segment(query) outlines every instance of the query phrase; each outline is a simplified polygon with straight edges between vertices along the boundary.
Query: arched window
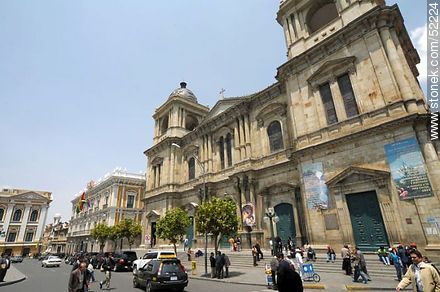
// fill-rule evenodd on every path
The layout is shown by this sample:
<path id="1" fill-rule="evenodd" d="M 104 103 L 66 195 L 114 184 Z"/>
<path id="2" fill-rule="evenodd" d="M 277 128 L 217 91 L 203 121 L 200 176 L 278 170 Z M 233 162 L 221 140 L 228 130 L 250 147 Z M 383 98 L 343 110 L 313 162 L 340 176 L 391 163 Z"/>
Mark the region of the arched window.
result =
<path id="1" fill-rule="evenodd" d="M 3 221 L 4 212 L 4 208 L 0 208 L 0 221 Z"/>
<path id="2" fill-rule="evenodd" d="M 13 221 L 16 222 L 17 222 L 21 221 L 22 211 L 21 209 L 17 209 L 14 213 L 13 217 Z"/>
<path id="3" fill-rule="evenodd" d="M 188 176 L 189 180 L 191 180 L 195 178 L 195 161 L 194 157 L 191 157 L 188 161 Z"/>
<path id="4" fill-rule="evenodd" d="M 280 150 L 284 148 L 283 142 L 283 138 L 280 124 L 278 121 L 274 121 L 268 126 L 267 131 L 269 140 L 270 148 L 270 153 Z"/>
<path id="5" fill-rule="evenodd" d="M 226 136 L 225 142 L 226 146 L 227 161 L 227 165 L 228 167 L 232 166 L 232 142 L 231 144 L 232 137 L 230 133 L 229 132 Z"/>
<path id="6" fill-rule="evenodd" d="M 30 218 L 29 216 L 29 221 L 34 222 L 36 222 L 38 218 L 38 210 L 33 210 L 31 213 Z"/>
<path id="7" fill-rule="evenodd" d="M 161 131 L 160 130 L 161 134 L 163 134 L 167 131 L 168 127 L 169 117 L 168 119 L 168 114 L 166 114 L 162 119 L 160 127 Z"/>
<path id="8" fill-rule="evenodd" d="M 318 6 L 313 9 L 313 7 L 310 11 L 307 18 L 308 19 L 307 23 L 311 34 L 312 33 L 318 30 L 322 27 L 329 23 L 334 19 L 338 17 L 338 13 L 336 5 L 333 1 L 327 0 L 317 4 Z"/>
<path id="9" fill-rule="evenodd" d="M 185 128 L 190 131 L 194 130 L 195 126 L 196 128 L 198 124 L 198 122 L 197 118 L 191 115 L 187 115 L 185 119 Z"/>
<path id="10" fill-rule="evenodd" d="M 221 169 L 224 169 L 225 167 L 225 163 L 224 146 L 224 140 L 223 135 L 221 138 L 220 136 L 219 145 L 219 151 L 220 157 Z"/>

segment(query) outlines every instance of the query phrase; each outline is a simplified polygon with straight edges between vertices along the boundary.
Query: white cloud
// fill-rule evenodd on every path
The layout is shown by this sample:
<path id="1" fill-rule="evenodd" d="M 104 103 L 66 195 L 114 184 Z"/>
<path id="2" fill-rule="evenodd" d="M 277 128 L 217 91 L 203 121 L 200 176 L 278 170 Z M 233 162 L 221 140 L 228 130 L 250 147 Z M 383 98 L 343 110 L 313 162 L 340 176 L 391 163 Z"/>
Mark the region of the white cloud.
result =
<path id="1" fill-rule="evenodd" d="M 410 36 L 412 40 L 414 45 L 417 50 L 420 57 L 421 61 L 417 66 L 418 69 L 420 74 L 419 76 L 419 80 L 422 84 L 426 82 L 427 74 L 427 26 L 425 23 L 425 25 L 414 29 L 414 30 L 410 31 Z"/>

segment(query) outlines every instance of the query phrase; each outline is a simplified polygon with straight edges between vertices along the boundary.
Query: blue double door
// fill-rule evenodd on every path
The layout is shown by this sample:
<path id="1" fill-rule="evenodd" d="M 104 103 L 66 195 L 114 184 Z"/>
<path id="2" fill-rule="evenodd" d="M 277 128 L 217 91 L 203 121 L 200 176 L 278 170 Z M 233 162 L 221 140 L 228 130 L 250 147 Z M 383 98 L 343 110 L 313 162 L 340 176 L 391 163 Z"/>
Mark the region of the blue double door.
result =
<path id="1" fill-rule="evenodd" d="M 370 192 L 365 192 L 346 195 L 346 199 L 350 215 L 355 243 L 361 250 L 368 251 L 375 251 L 381 246 L 389 246 L 389 243 L 385 227 L 377 197 L 376 192 L 372 191 Z"/>
<path id="2" fill-rule="evenodd" d="M 286 203 L 282 203 L 275 206 L 275 214 L 279 217 L 279 221 L 276 226 L 277 235 L 282 239 L 283 245 L 287 244 L 288 237 L 291 237 L 292 241 L 295 242 L 296 233 L 294 217 L 293 208 L 292 204 Z"/>

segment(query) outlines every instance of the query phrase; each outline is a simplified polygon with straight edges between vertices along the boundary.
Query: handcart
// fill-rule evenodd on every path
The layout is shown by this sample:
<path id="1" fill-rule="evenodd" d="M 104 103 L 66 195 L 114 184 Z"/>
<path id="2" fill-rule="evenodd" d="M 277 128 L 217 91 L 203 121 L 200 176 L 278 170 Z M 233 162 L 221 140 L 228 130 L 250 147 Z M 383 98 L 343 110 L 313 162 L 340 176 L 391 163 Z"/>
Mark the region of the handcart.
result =
<path id="1" fill-rule="evenodd" d="M 266 284 L 268 288 L 272 288 L 273 287 L 273 283 L 272 274 L 271 268 L 269 264 L 266 264 L 265 267 L 266 283 Z"/>
<path id="2" fill-rule="evenodd" d="M 312 281 L 316 283 L 320 282 L 320 277 L 314 270 L 313 264 L 309 263 L 307 264 L 303 264 L 301 267 L 301 276 L 303 281 Z"/>

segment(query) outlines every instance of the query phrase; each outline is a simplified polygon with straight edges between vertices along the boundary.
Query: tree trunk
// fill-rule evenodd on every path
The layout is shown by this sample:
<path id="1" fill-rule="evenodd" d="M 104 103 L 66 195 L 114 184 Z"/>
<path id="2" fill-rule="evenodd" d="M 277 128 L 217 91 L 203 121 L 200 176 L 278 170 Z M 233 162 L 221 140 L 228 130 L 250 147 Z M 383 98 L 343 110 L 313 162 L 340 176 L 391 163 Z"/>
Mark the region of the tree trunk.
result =
<path id="1" fill-rule="evenodd" d="M 173 243 L 174 249 L 176 255 L 177 257 L 177 250 L 176 243 Z"/>
<path id="2" fill-rule="evenodd" d="M 213 234 L 214 238 L 215 251 L 215 255 L 217 255 L 218 248 L 218 244 L 217 237 L 218 239 L 218 234 Z"/>

